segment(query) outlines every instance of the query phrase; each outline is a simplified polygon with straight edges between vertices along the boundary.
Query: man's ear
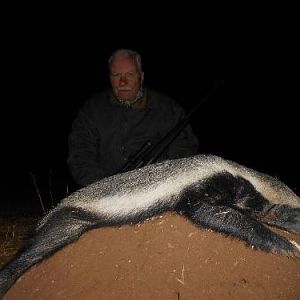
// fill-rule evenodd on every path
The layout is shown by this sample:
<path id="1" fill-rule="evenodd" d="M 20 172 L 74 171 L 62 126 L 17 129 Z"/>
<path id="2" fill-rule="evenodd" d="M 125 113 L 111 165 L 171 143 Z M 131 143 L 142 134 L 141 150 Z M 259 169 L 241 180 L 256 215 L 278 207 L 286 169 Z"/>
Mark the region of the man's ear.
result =
<path id="1" fill-rule="evenodd" d="M 142 72 L 141 75 L 141 85 L 143 85 L 144 81 L 144 72 Z"/>

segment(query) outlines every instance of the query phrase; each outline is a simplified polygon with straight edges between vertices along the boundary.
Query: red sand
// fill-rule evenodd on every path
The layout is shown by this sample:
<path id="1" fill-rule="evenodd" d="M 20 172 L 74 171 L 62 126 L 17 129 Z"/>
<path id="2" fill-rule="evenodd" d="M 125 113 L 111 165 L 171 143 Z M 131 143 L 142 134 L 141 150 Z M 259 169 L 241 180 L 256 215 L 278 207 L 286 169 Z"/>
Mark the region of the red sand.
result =
<path id="1" fill-rule="evenodd" d="M 300 299 L 300 260 L 288 258 L 253 250 L 247 247 L 243 243 L 210 231 L 198 228 L 182 217 L 172 214 L 168 214 L 160 218 L 146 222 L 140 225 L 98 229 L 87 232 L 76 242 L 68 246 L 40 264 L 33 267 L 21 277 L 6 295 L 5 300 L 14 299 L 44 299 L 129 299 L 158 300 L 171 299 L 175 300 L 202 299 L 286 299 L 293 300 Z M 277 230 L 275 231 L 300 243 L 300 236 L 290 234 Z"/>

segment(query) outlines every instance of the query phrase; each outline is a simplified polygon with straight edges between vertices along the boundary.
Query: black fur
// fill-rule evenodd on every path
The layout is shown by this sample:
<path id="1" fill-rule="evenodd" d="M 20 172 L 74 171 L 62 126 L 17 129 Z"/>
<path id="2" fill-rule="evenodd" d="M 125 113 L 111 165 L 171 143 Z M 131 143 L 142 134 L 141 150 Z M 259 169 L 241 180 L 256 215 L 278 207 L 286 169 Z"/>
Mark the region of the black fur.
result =
<path id="1" fill-rule="evenodd" d="M 287 240 L 262 225 L 257 219 L 270 224 L 268 208 L 277 209 L 281 205 L 271 205 L 261 194 L 260 195 L 248 181 L 240 177 L 235 177 L 228 173 L 216 174 L 204 183 L 195 184 L 192 189 L 190 188 L 185 191 L 181 200 L 176 207 L 176 211 L 192 220 L 195 224 L 238 238 L 245 241 L 247 245 L 269 252 L 285 252 L 290 255 L 295 251 L 295 247 Z M 299 209 L 295 208 L 289 208 L 288 217 L 286 221 L 283 214 L 280 219 L 273 220 L 272 225 L 286 229 L 288 221 L 290 222 L 289 227 L 299 223 L 295 222 L 294 215 L 299 217 Z"/>

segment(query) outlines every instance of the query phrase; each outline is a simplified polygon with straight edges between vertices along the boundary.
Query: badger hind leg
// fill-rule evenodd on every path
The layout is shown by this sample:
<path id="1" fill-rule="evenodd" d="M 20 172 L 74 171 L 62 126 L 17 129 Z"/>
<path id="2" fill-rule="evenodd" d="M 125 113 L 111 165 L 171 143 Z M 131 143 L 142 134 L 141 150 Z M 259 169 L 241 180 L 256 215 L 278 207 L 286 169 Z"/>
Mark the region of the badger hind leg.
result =
<path id="1" fill-rule="evenodd" d="M 280 228 L 293 233 L 300 234 L 300 208 L 295 207 L 285 204 L 274 204 L 260 194 L 249 181 L 239 176 L 229 179 L 229 175 L 226 176 L 228 183 L 232 182 L 232 193 L 230 199 L 227 194 L 226 204 L 227 203 L 236 209 L 249 215 L 263 223 Z M 282 199 L 282 203 L 284 203 L 284 199 Z"/>
<path id="2" fill-rule="evenodd" d="M 268 252 L 272 252 L 289 256 L 293 256 L 300 257 L 300 247 L 296 243 L 285 238 L 275 233 L 261 223 L 262 222 L 278 226 L 280 222 L 281 227 L 291 231 L 297 229 L 299 225 L 299 215 L 297 209 L 289 209 L 285 206 L 278 218 L 270 218 L 270 213 L 275 206 L 273 205 L 259 193 L 249 181 L 239 176 L 234 176 L 227 172 L 221 172 L 211 177 L 205 181 L 200 181 L 189 187 L 182 193 L 181 199 L 177 205 L 176 210 L 191 219 L 196 224 L 244 240 L 248 245 Z M 282 212 L 286 211 L 286 217 Z"/>
<path id="3" fill-rule="evenodd" d="M 252 217 L 230 207 L 226 206 L 215 206 L 208 204 L 210 203 L 203 202 L 194 210 L 180 211 L 194 223 L 202 227 L 211 229 L 229 236 L 231 236 L 244 241 L 249 246 L 255 249 L 260 249 L 267 252 L 271 252 L 291 257 L 296 257 L 300 258 L 300 247 L 295 242 L 287 240 L 287 239 L 275 233 L 253 218 Z"/>

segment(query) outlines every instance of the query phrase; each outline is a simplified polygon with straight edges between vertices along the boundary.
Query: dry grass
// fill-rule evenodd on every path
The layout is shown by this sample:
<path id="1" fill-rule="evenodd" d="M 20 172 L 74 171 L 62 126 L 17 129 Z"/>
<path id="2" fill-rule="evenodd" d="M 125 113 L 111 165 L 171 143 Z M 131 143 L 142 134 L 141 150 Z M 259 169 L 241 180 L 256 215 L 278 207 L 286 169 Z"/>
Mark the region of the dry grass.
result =
<path id="1" fill-rule="evenodd" d="M 38 221 L 38 218 L 0 218 L 0 268 L 13 257 L 20 248 L 25 240 L 36 225 Z"/>

